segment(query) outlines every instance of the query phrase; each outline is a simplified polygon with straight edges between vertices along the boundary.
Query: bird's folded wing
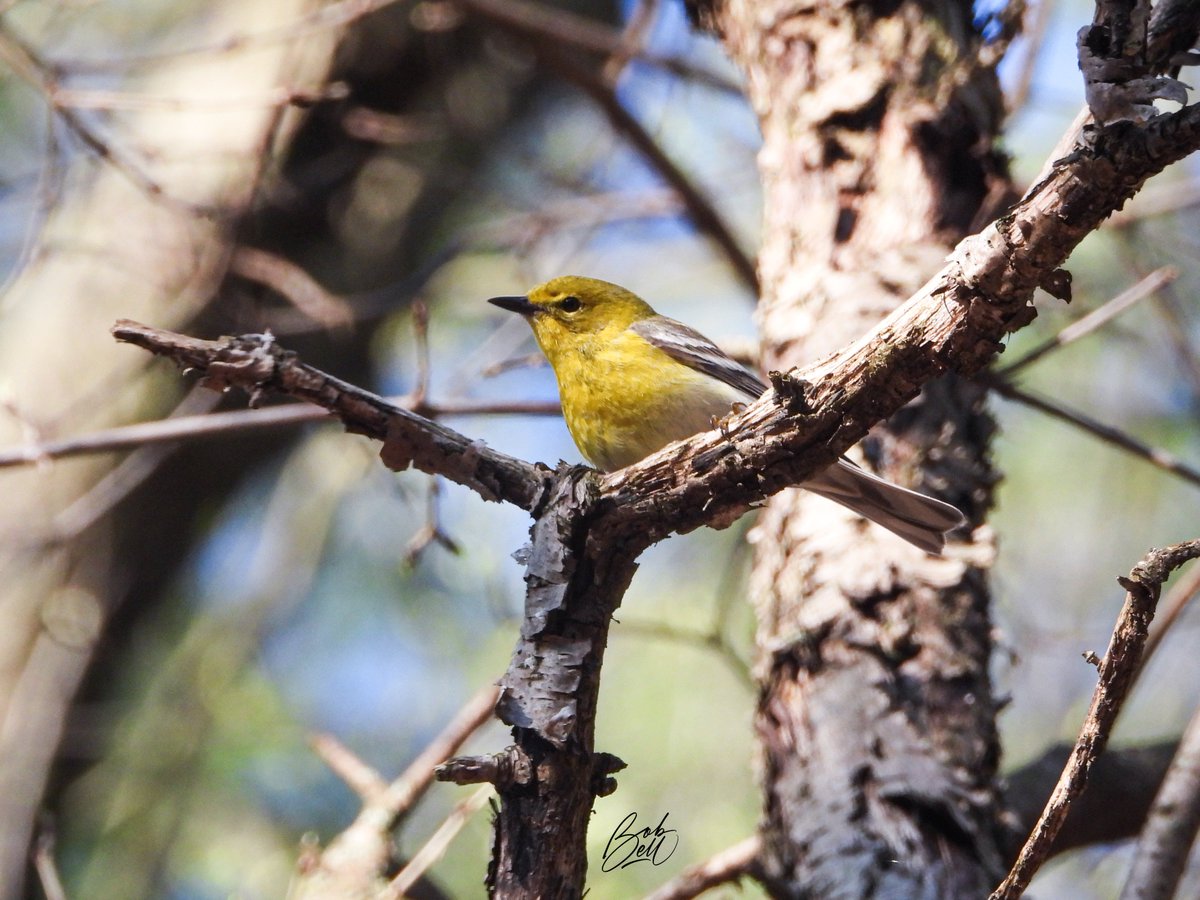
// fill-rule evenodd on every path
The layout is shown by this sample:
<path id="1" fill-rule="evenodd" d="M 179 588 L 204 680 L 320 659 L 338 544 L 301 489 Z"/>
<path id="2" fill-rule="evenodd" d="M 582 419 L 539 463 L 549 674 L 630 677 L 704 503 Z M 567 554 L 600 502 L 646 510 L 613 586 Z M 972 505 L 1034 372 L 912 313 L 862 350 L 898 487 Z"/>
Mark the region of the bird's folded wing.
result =
<path id="1" fill-rule="evenodd" d="M 756 399 L 765 392 L 766 386 L 759 378 L 735 361 L 705 336 L 680 322 L 663 316 L 656 315 L 631 324 L 630 329 L 652 345 L 660 349 L 682 364 L 711 376 L 745 394 L 748 399 Z"/>

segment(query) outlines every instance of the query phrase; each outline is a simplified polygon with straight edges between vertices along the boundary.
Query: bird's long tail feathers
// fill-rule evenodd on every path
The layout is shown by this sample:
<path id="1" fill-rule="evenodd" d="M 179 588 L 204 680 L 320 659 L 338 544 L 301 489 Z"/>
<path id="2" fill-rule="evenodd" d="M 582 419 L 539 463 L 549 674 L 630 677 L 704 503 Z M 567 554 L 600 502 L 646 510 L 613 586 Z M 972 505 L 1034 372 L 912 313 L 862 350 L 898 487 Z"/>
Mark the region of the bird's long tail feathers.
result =
<path id="1" fill-rule="evenodd" d="M 959 510 L 948 504 L 876 477 L 848 460 L 839 460 L 814 479 L 803 483 L 803 488 L 846 507 L 892 532 L 926 552 L 940 554 L 944 546 L 944 533 L 963 524 L 966 519 Z"/>

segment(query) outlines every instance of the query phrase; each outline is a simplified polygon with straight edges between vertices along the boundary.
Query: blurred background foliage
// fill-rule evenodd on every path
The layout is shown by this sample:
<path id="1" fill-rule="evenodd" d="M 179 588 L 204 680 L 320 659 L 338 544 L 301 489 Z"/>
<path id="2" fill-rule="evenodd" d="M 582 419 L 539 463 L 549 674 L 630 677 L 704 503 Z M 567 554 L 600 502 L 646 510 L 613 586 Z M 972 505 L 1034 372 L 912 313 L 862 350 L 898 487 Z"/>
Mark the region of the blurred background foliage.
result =
<path id="1" fill-rule="evenodd" d="M 518 625 L 524 587 L 513 554 L 525 540 L 526 516 L 420 474 L 384 471 L 370 442 L 325 424 L 188 443 L 165 458 L 116 511 L 126 590 L 72 715 L 48 802 L 68 894 L 81 897 L 277 897 L 285 891 L 304 834 L 327 840 L 353 817 L 357 800 L 309 749 L 309 735 L 328 731 L 389 778 L 401 770 L 475 691 L 503 673 Z M 314 365 L 385 394 L 403 394 L 417 386 L 419 346 L 413 301 L 429 308 L 430 399 L 439 404 L 554 400 L 554 380 L 546 367 L 493 368 L 534 350 L 526 328 L 482 302 L 568 271 L 616 280 L 732 348 L 752 346 L 754 296 L 710 240 L 691 226 L 678 199 L 589 97 L 545 71 L 518 39 L 442 0 L 395 3 L 353 24 L 331 75 L 345 95 L 314 104 L 251 212 L 236 224 L 238 242 L 291 259 L 337 299 L 346 317 L 316 322 L 260 283 L 232 274 L 190 330 L 204 336 L 270 328 Z M 752 614 L 740 597 L 748 522 L 667 541 L 646 556 L 613 630 L 596 744 L 629 762 L 616 795 L 598 801 L 591 836 L 591 897 L 634 897 L 753 831 L 758 813 L 753 757 Z M 1196 536 L 1198 488 L 1020 404 L 997 399 L 1000 557 L 995 568 L 998 688 L 1013 698 L 1000 723 L 1009 768 L 1074 735 L 1095 681 L 1081 651 L 1102 652 L 1123 594 L 1115 581 L 1148 548 Z M 1037 321 L 1014 339 L 1003 359 L 1015 358 L 1163 264 L 1180 267 L 1180 279 L 1107 327 L 1022 371 L 1019 384 L 1189 460 L 1200 460 L 1200 327 L 1195 165 L 1175 167 L 1154 182 L 1121 222 L 1089 238 L 1070 262 L 1076 297 L 1069 306 L 1042 296 Z M 676 61 L 689 77 L 642 58 L 607 63 L 617 97 L 716 208 L 747 253 L 754 254 L 759 209 L 756 120 L 736 90 L 738 77 L 713 40 L 694 34 L 674 0 L 622 6 L 583 0 L 562 7 L 634 35 L 646 54 Z M 66 86 L 137 93 L 140 74 L 157 56 L 192 47 L 205 3 L 3 3 L 4 23 L 54 64 Z M 39 252 L 39 225 L 58 198 L 103 164 L 48 113 L 44 96 L 0 70 L 0 263 L 11 278 Z M 1083 0 L 1044 1 L 1029 12 L 1036 29 L 1015 44 L 1001 70 L 1015 105 L 1005 145 L 1019 180 L 1032 179 L 1082 101 L 1073 34 L 1093 13 Z M 1196 617 L 1184 616 L 1152 663 L 1120 725 L 1118 744 L 1176 735 L 1197 702 Z M 453 416 L 447 423 L 501 451 L 550 464 L 580 459 L 556 416 Z M 1115 897 L 1123 865 L 1121 848 L 1092 848 L 1057 860 L 1034 885 L 1039 897 Z M 629 811 L 651 826 L 667 813 L 681 844 L 666 865 L 599 872 L 603 842 Z M 474 816 L 431 875 L 450 897 L 480 896 L 490 839 L 486 813 Z M 466 793 L 437 784 L 398 832 L 399 854 L 411 856 Z M 501 749 L 507 736 L 493 724 L 469 741 L 468 753 Z M 119 136 L 120 109 L 94 109 L 86 115 Z M 161 392 L 176 395 L 183 382 L 163 364 Z M 420 541 L 431 521 L 444 540 Z"/>

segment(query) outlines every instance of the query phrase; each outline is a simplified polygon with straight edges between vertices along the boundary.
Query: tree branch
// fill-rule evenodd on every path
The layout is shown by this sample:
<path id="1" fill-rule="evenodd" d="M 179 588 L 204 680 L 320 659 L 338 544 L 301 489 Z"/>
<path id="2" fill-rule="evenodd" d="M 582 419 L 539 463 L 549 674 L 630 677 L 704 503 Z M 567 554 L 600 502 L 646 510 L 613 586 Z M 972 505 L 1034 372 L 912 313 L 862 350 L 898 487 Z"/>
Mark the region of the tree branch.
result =
<path id="1" fill-rule="evenodd" d="M 1039 285 L 1066 296 L 1070 278 L 1058 268 L 1076 245 L 1150 176 L 1200 145 L 1200 108 L 1192 106 L 1141 125 L 1120 123 L 1088 131 L 1086 142 L 1060 163 L 1012 210 L 977 236 L 961 243 L 944 268 L 917 294 L 860 341 L 806 369 L 771 376 L 775 389 L 715 430 L 665 448 L 636 465 L 602 477 L 581 467 L 548 468 L 519 461 L 300 363 L 266 335 L 202 342 L 122 321 L 114 330 L 116 336 L 203 371 L 210 387 L 243 386 L 253 398 L 270 389 L 308 400 L 335 412 L 350 429 L 384 441 L 383 460 L 392 468 L 416 467 L 468 486 L 488 499 L 507 500 L 535 514 L 531 545 L 524 553 L 529 588 L 522 634 L 503 684 L 497 712 L 515 731 L 514 757 L 528 762 L 525 780 L 499 785 L 502 801 L 497 820 L 497 855 L 488 879 L 493 890 L 510 896 L 579 896 L 586 870 L 585 839 L 592 797 L 613 790 L 611 775 L 622 763 L 593 747 L 600 670 L 610 622 L 645 548 L 672 533 L 728 524 L 753 505 L 819 471 L 917 393 L 923 384 L 950 368 L 967 375 L 979 371 L 1001 349 L 1000 338 L 1034 318 L 1030 299 Z"/>
<path id="2" fill-rule="evenodd" d="M 205 385 L 219 391 L 236 386 L 249 391 L 252 405 L 266 391 L 278 392 L 313 403 L 337 415 L 350 431 L 386 442 L 381 453 L 388 467 L 401 472 L 410 465 L 432 474 L 440 474 L 479 493 L 485 499 L 505 501 L 531 511 L 544 489 L 548 470 L 488 449 L 485 445 L 300 362 L 296 355 L 280 347 L 270 335 L 253 335 L 209 341 L 192 338 L 121 319 L 111 330 L 116 338 L 170 358 L 182 366 L 203 372 Z"/>
<path id="3" fill-rule="evenodd" d="M 1127 881 L 1121 894 L 1122 900 L 1171 900 L 1186 866 L 1190 850 L 1200 827 L 1200 709 L 1192 717 L 1150 810 Z"/>
<path id="4" fill-rule="evenodd" d="M 741 414 L 732 417 L 721 431 L 700 434 L 604 478 L 606 497 L 621 518 L 651 528 L 655 539 L 733 518 L 754 503 L 808 477 L 860 440 L 872 425 L 913 398 L 924 384 L 948 369 L 974 375 L 1001 350 L 1000 338 L 1034 318 L 1030 299 L 1039 285 L 1064 295 L 1069 292 L 1069 276 L 1058 268 L 1081 240 L 1138 190 L 1146 179 L 1200 146 L 1200 106 L 1190 106 L 1174 114 L 1158 116 L 1142 128 L 1125 122 L 1091 130 L 1087 142 L 1062 161 L 1009 212 L 979 234 L 960 243 L 947 264 L 910 299 L 862 339 L 811 367 L 773 378 L 775 388 Z"/>
<path id="5" fill-rule="evenodd" d="M 318 735 L 313 738 L 312 747 L 326 763 L 361 798 L 362 806 L 356 818 L 321 851 L 314 847 L 306 854 L 289 895 L 292 900 L 353 896 L 364 897 L 373 896 L 380 877 L 387 866 L 392 852 L 392 831 L 432 783 L 435 768 L 489 720 L 496 693 L 495 687 L 488 685 L 469 698 L 453 719 L 422 751 L 401 775 L 389 784 L 382 777 L 329 735 Z M 408 871 L 412 878 L 420 877 L 425 868 L 419 867 Z"/>
<path id="6" fill-rule="evenodd" d="M 1114 842 L 1136 836 L 1141 831 L 1155 794 L 1176 750 L 1177 742 L 1164 742 L 1152 745 L 1109 750 L 1097 759 L 1090 773 L 1087 790 L 1074 801 L 1050 851 L 1050 857 L 1078 847 Z M 1009 864 L 1015 861 L 1026 837 L 1031 833 L 1071 754 L 1074 745 L 1064 743 L 1051 746 L 1040 756 L 1005 777 L 1005 802 L 1007 818 L 1003 850 Z"/>
<path id="7" fill-rule="evenodd" d="M 1091 770 L 1106 744 L 1109 734 L 1140 665 L 1141 654 L 1162 586 L 1172 571 L 1189 560 L 1200 557 L 1200 543 L 1198 539 L 1151 551 L 1131 570 L 1129 577 L 1118 579 L 1128 593 L 1107 651 L 1099 666 L 1099 681 L 1086 719 L 1060 779 L 1011 870 L 991 896 L 991 900 L 1013 900 L 1021 896 L 1033 876 L 1050 854 L 1073 802 L 1085 789 Z"/>
<path id="8" fill-rule="evenodd" d="M 738 880 L 754 871 L 760 847 L 759 836 L 751 836 L 717 853 L 701 863 L 691 866 L 647 896 L 646 900 L 690 900 L 719 885 Z"/>

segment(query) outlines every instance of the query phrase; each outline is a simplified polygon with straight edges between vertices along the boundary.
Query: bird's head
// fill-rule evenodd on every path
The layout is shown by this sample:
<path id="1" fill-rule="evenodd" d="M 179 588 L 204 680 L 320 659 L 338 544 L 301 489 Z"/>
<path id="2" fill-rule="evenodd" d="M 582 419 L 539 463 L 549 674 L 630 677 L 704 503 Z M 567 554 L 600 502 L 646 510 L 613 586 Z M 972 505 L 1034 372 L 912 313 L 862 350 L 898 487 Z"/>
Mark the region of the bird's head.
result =
<path id="1" fill-rule="evenodd" d="M 536 287 L 523 297 L 496 297 L 488 301 L 504 309 L 521 314 L 528 319 L 540 345 L 554 363 L 554 354 L 562 345 L 575 346 L 579 341 L 623 330 L 636 321 L 655 315 L 654 311 L 646 302 L 630 291 L 612 283 L 581 276 L 561 276 Z"/>

